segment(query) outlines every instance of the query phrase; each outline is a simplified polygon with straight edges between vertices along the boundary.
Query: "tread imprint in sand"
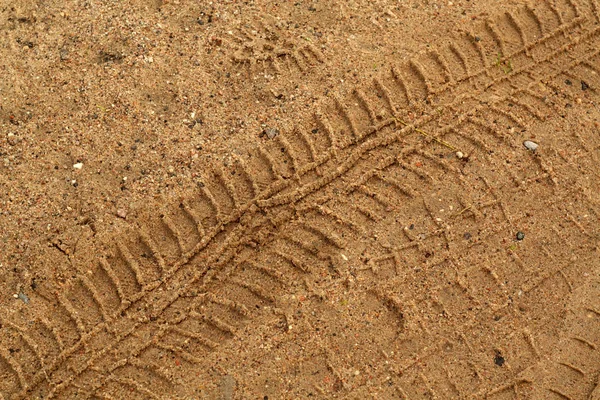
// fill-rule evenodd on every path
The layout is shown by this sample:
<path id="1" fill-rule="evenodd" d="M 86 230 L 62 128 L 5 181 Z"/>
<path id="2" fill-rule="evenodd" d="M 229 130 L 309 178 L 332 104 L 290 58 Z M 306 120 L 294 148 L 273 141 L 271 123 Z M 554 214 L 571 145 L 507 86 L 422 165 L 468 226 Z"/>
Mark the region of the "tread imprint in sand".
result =
<path id="1" fill-rule="evenodd" d="M 431 359 L 431 368 L 422 368 L 412 356 L 396 367 L 395 395 L 401 398 L 527 398 L 531 392 L 542 398 L 582 399 L 592 397 L 600 370 L 600 309 L 597 282 L 580 285 L 543 245 L 538 253 L 552 267 L 542 272 L 520 260 L 518 252 L 509 250 L 506 261 L 493 260 L 480 249 L 483 242 L 493 246 L 503 232 L 513 231 L 521 216 L 511 199 L 530 195 L 527 188 L 535 185 L 542 200 L 569 195 L 559 190 L 557 171 L 539 154 L 527 154 L 517 163 L 492 170 L 465 173 L 463 160 L 447 156 L 448 150 L 464 152 L 483 164 L 488 160 L 513 157 L 509 153 L 520 145 L 512 134 L 559 112 L 552 96 L 569 95 L 565 80 L 576 82 L 588 71 L 599 72 L 598 4 L 593 1 L 550 1 L 523 6 L 489 21 L 458 37 L 453 43 L 404 64 L 391 66 L 387 72 L 345 95 L 335 93 L 323 99 L 312 120 L 296 126 L 229 166 L 210 173 L 192 196 L 149 214 L 114 238 L 93 265 L 72 268 L 69 281 L 31 296 L 39 316 L 27 327 L 2 319 L 5 342 L 0 343 L 0 398 L 117 398 L 124 389 L 137 398 L 177 398 L 177 379 L 160 367 L 160 360 L 172 356 L 185 363 L 198 364 L 222 342 L 234 337 L 265 305 L 277 309 L 278 295 L 294 285 L 310 285 L 307 276 L 335 270 L 339 251 L 374 226 L 416 210 L 423 216 L 417 231 L 401 227 L 397 241 L 369 260 L 368 268 L 375 277 L 384 264 L 392 262 L 394 278 L 407 288 L 411 279 L 403 268 L 416 258 L 426 257 L 425 268 L 443 267 L 451 284 L 425 293 L 393 294 L 389 287 L 372 286 L 373 293 L 402 319 L 401 337 L 410 341 L 421 335 L 445 339 L 419 352 L 419 360 Z M 499 342 L 483 353 L 521 354 L 524 363 L 495 373 L 481 363 L 482 338 L 447 332 L 448 325 L 423 318 L 427 311 L 454 317 L 473 307 L 486 315 L 513 312 L 511 295 L 490 292 L 485 289 L 511 281 L 510 290 L 526 297 L 543 296 L 549 287 L 572 299 L 564 330 L 549 359 L 542 357 L 532 330 L 497 332 Z M 461 206 L 450 219 L 441 217 L 429 199 L 442 189 Z M 494 231 L 484 229 L 469 248 L 456 233 L 465 226 L 489 226 L 493 220 Z M 319 50 L 301 48 L 284 54 L 302 70 L 306 53 L 323 63 Z M 547 246 L 569 248 L 569 233 L 545 238 Z M 598 229 L 573 219 L 569 228 L 593 238 Z M 260 60 L 278 70 L 281 54 Z M 567 375 L 579 383 L 563 389 L 560 378 Z M 460 368 L 441 368 L 455 355 Z M 460 385 L 458 376 L 473 377 L 473 385 Z M 550 201 L 547 215 L 563 215 Z M 460 320 L 461 332 L 477 322 Z M 451 290 L 457 294 L 454 303 L 443 299 Z M 513 283 L 517 268 L 527 279 Z M 589 81 L 589 87 L 596 95 L 600 82 Z M 255 62 L 240 56 L 238 62 L 252 66 Z"/>

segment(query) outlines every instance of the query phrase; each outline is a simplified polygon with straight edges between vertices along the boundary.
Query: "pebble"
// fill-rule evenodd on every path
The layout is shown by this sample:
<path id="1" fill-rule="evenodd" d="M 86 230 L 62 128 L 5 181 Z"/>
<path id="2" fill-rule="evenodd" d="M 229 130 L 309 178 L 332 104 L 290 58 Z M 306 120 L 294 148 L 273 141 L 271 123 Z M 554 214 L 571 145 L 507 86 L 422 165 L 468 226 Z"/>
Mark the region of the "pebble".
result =
<path id="1" fill-rule="evenodd" d="M 464 155 L 461 151 L 457 151 L 456 154 L 456 155 L 458 159 L 462 159 L 464 156 Z"/>
<path id="2" fill-rule="evenodd" d="M 271 139 L 275 138 L 279 133 L 280 132 L 276 129 L 274 128 L 266 128 L 264 131 L 264 132 L 270 140 Z"/>
<path id="3" fill-rule="evenodd" d="M 532 151 L 536 151 L 539 146 L 537 143 L 530 141 L 526 141 L 522 144 L 529 150 Z"/>
<path id="4" fill-rule="evenodd" d="M 522 240 L 524 239 L 525 235 L 523 232 L 519 231 L 520 232 L 517 232 L 516 236 L 517 240 L 521 241 Z"/>
<path id="5" fill-rule="evenodd" d="M 7 138 L 8 143 L 12 146 L 18 144 L 19 140 L 19 138 L 15 134 L 11 132 L 12 133 L 8 133 Z"/>
<path id="6" fill-rule="evenodd" d="M 116 213 L 118 217 L 125 219 L 126 219 L 127 215 L 127 211 L 123 209 L 117 209 Z"/>
<path id="7" fill-rule="evenodd" d="M 22 292 L 19 292 L 17 296 L 20 300 L 22 300 L 25 304 L 29 304 L 30 301 L 27 295 Z"/>
<path id="8" fill-rule="evenodd" d="M 497 353 L 494 358 L 494 363 L 498 366 L 502 367 L 503 366 L 505 362 L 505 358 L 499 353 Z"/>
<path id="9" fill-rule="evenodd" d="M 77 164 L 73 164 L 73 168 L 79 170 L 81 170 L 83 167 L 83 163 L 75 163 Z"/>

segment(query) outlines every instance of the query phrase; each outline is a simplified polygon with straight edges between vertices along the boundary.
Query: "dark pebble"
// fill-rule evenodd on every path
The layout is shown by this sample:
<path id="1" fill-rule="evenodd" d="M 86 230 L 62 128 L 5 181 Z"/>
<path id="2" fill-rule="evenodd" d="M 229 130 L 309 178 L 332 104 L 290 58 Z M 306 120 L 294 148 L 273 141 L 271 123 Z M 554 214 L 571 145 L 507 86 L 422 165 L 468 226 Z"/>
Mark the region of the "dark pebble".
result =
<path id="1" fill-rule="evenodd" d="M 467 240 L 471 239 L 472 235 L 469 232 L 465 232 L 463 236 L 465 240 Z"/>
<path id="2" fill-rule="evenodd" d="M 525 235 L 523 232 L 519 231 L 520 232 L 517 232 L 516 236 L 517 240 L 521 241 L 522 240 L 524 239 Z"/>
<path id="3" fill-rule="evenodd" d="M 501 366 L 500 367 L 504 365 L 505 361 L 504 357 L 499 353 L 497 353 L 494 358 L 494 362 L 497 366 Z"/>
<path id="4" fill-rule="evenodd" d="M 581 89 L 584 91 L 588 89 L 589 89 L 589 83 L 588 85 L 585 81 L 581 81 Z"/>
<path id="5" fill-rule="evenodd" d="M 565 82 L 565 84 L 570 85 L 568 86 L 572 85 L 572 82 L 568 79 L 566 79 Z"/>

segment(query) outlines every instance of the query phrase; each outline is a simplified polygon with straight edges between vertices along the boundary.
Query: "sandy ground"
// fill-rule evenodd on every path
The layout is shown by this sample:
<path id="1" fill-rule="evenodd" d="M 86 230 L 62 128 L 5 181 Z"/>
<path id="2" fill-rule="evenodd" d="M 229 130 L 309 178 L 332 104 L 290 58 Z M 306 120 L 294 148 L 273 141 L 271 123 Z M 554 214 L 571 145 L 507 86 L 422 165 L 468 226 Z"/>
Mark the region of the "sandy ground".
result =
<path id="1" fill-rule="evenodd" d="M 600 59 L 600 8 L 596 0 L 498 1 L 352 1 L 236 2 L 227 1 L 37 2 L 21 0 L 0 5 L 0 399 L 298 399 L 302 398 L 393 399 L 600 399 L 599 123 Z"/>

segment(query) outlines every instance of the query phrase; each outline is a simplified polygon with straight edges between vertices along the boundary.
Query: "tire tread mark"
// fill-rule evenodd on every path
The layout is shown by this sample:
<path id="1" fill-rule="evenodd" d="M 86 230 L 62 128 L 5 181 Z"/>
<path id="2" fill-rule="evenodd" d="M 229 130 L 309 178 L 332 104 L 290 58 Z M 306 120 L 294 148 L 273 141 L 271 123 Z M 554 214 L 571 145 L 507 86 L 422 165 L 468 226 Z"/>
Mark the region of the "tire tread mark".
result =
<path id="1" fill-rule="evenodd" d="M 598 0 L 591 0 L 591 4 L 593 13 L 596 20 L 599 21 L 600 21 L 600 7 L 598 3 Z"/>
<path id="2" fill-rule="evenodd" d="M 214 350 L 218 347 L 218 343 L 211 340 L 202 335 L 193 332 L 178 326 L 169 327 L 169 331 L 174 332 L 186 337 L 199 341 L 201 345 L 205 346 L 206 348 Z"/>
<path id="3" fill-rule="evenodd" d="M 281 145 L 285 152 L 289 157 L 291 161 L 291 164 L 294 176 L 298 177 L 298 173 L 301 163 L 299 159 L 295 153 L 294 155 L 294 151 L 289 141 L 285 137 L 284 135 L 277 135 L 277 139 Z"/>
<path id="4" fill-rule="evenodd" d="M 33 352 L 44 373 L 45 373 L 45 365 L 44 358 L 40 350 L 40 346 L 28 335 L 26 330 L 11 322 L 5 319 L 0 319 L 0 323 L 5 324 L 11 328 L 18 333 L 18 334 L 31 349 Z"/>
<path id="5" fill-rule="evenodd" d="M 483 70 L 486 76 L 490 77 L 490 65 L 485 53 L 485 51 L 480 41 L 475 34 L 471 31 L 466 33 L 468 42 L 472 45 L 480 59 Z"/>
<path id="6" fill-rule="evenodd" d="M 101 315 L 103 321 L 107 322 L 112 319 L 109 313 L 104 304 L 101 300 L 100 295 L 97 289 L 91 280 L 86 275 L 80 274 L 77 278 L 82 284 L 85 289 L 90 292 L 91 296 L 93 300 L 97 305 Z"/>
<path id="7" fill-rule="evenodd" d="M 384 195 L 374 190 L 363 184 L 354 186 L 355 191 L 359 192 L 374 200 L 379 203 L 385 208 L 392 208 L 392 201 Z"/>
<path id="8" fill-rule="evenodd" d="M 441 52 L 437 50 L 433 50 L 429 53 L 431 53 L 433 59 L 439 64 L 443 71 L 445 83 L 453 84 L 456 80 L 452 73 L 452 71 L 445 56 Z"/>
<path id="9" fill-rule="evenodd" d="M 215 212 L 216 219 L 218 225 L 218 221 L 222 221 L 225 218 L 223 212 L 222 208 L 216 200 L 213 193 L 204 185 L 201 188 L 202 196 L 204 196 L 208 201 Z"/>
<path id="10" fill-rule="evenodd" d="M 6 348 L 0 346 L 0 358 L 4 359 L 14 373 L 18 377 L 19 384 L 22 389 L 27 389 L 28 387 L 27 380 L 25 376 L 21 366 L 14 358 Z"/>
<path id="11" fill-rule="evenodd" d="M 581 15 L 581 11 L 579 7 L 575 1 L 571 0 L 567 0 L 567 2 L 572 9 L 573 9 L 575 16 L 576 17 L 580 17 Z"/>
<path id="12" fill-rule="evenodd" d="M 258 184 L 249 171 L 246 163 L 241 156 L 235 156 L 235 161 L 239 166 L 245 179 L 249 182 L 252 189 L 252 198 L 257 197 L 261 191 Z"/>
<path id="13" fill-rule="evenodd" d="M 523 6 L 525 11 L 528 14 L 534 22 L 535 24 L 538 28 L 541 35 L 543 35 L 545 30 L 542 22 L 536 10 L 528 3 L 527 3 Z"/>
<path id="14" fill-rule="evenodd" d="M 464 70 L 466 77 L 470 77 L 474 74 L 473 73 L 471 69 L 467 60 L 467 56 L 465 54 L 455 43 L 451 43 L 449 46 L 450 51 L 455 55 L 460 62 Z"/>
<path id="15" fill-rule="evenodd" d="M 169 234 L 174 238 L 177 244 L 179 251 L 180 255 L 185 253 L 185 248 L 183 240 L 183 236 L 179 229 L 176 225 L 174 221 L 166 214 L 161 216 L 161 220 Z M 161 270 L 164 270 L 165 266 L 161 266 Z"/>
<path id="16" fill-rule="evenodd" d="M 346 216 L 342 215 L 334 210 L 326 206 L 320 205 L 313 205 L 313 206 L 299 210 L 300 212 L 310 210 L 314 210 L 320 215 L 324 217 L 332 219 L 334 221 L 342 224 L 349 227 L 352 231 L 360 233 L 364 232 L 364 228 L 354 221 L 353 221 Z"/>
<path id="17" fill-rule="evenodd" d="M 182 348 L 181 347 L 167 344 L 158 342 L 153 344 L 156 348 L 166 351 L 170 352 L 193 364 L 201 364 L 203 359 L 196 357 Z"/>
<path id="18" fill-rule="evenodd" d="M 138 263 L 133 256 L 129 250 L 126 245 L 119 240 L 117 240 L 116 244 L 117 250 L 121 257 L 125 262 L 129 268 L 133 271 L 136 282 L 142 289 L 145 285 L 145 280 L 140 267 Z"/>
<path id="19" fill-rule="evenodd" d="M 503 40 L 496 23 L 490 20 L 486 20 L 485 24 L 492 37 L 496 42 L 500 50 L 500 57 L 504 57 L 508 52 L 505 46 L 504 40 Z"/>
<path id="20" fill-rule="evenodd" d="M 524 30 L 520 21 L 518 17 L 512 14 L 514 13 L 510 12 L 506 12 L 506 16 L 508 20 L 510 25 L 516 30 L 518 34 L 523 46 L 525 46 L 526 52 L 527 55 L 528 53 L 528 47 L 526 46 L 528 43 Z"/>
<path id="21" fill-rule="evenodd" d="M 258 151 L 260 156 L 267 164 L 268 165 L 274 180 L 279 182 L 282 178 L 281 174 L 277 167 L 277 163 L 269 153 L 263 146 L 259 146 Z"/>
<path id="22" fill-rule="evenodd" d="M 275 269 L 256 262 L 252 260 L 245 260 L 244 264 L 245 263 L 255 270 L 265 274 L 270 277 L 274 279 L 281 284 L 284 285 L 288 282 L 284 274 L 279 271 Z M 246 311 L 246 315 L 248 315 L 248 311 Z"/>
<path id="23" fill-rule="evenodd" d="M 408 105 L 412 104 L 414 100 L 413 97 L 412 92 L 408 86 L 404 77 L 403 77 L 401 72 L 394 66 L 392 66 L 391 69 L 392 76 L 396 82 L 401 88 L 406 98 L 406 101 Z"/>
<path id="24" fill-rule="evenodd" d="M 305 131 L 296 125 L 294 128 L 294 132 L 299 135 L 302 140 L 305 144 L 309 152 L 310 158 L 311 158 L 311 162 L 313 162 L 317 161 L 317 153 L 315 147 Z"/>
<path id="25" fill-rule="evenodd" d="M 240 202 L 236 192 L 236 190 L 230 178 L 228 178 L 226 173 L 223 167 L 216 168 L 215 175 L 218 179 L 217 180 L 223 187 L 226 193 L 230 198 L 233 205 L 233 213 L 240 207 Z"/>
<path id="26" fill-rule="evenodd" d="M 116 289 L 120 304 L 123 305 L 127 303 L 126 297 L 123 290 L 123 286 L 120 281 L 120 280 L 108 262 L 104 257 L 99 257 L 98 263 L 100 267 L 106 274 L 115 288 Z"/>
<path id="27" fill-rule="evenodd" d="M 216 316 L 212 315 L 207 315 L 201 314 L 196 311 L 192 311 L 189 315 L 192 317 L 209 324 L 213 326 L 219 330 L 227 334 L 236 335 L 237 329 L 233 326 L 222 320 Z M 248 283 L 237 280 L 234 283 L 251 291 L 255 288 L 250 284 L 251 287 L 243 286 Z"/>
<path id="28" fill-rule="evenodd" d="M 281 258 L 287 262 L 293 267 L 298 270 L 302 273 L 306 274 L 311 272 L 310 268 L 303 262 L 291 254 L 287 254 L 280 250 L 274 248 L 273 253 Z M 296 246 L 303 247 L 304 245 L 294 239 L 289 239 L 288 237 L 287 241 L 288 241 L 296 245 Z"/>
<path id="29" fill-rule="evenodd" d="M 78 315 L 77 311 L 71 303 L 66 297 L 63 292 L 57 291 L 55 295 L 58 303 L 62 309 L 64 309 L 71 320 L 75 323 L 77 330 L 78 335 L 82 338 L 87 329 L 82 320 Z"/>
<path id="30" fill-rule="evenodd" d="M 373 79 L 376 86 L 377 86 L 382 93 L 384 99 L 390 110 L 392 115 L 395 116 L 397 115 L 398 111 L 397 107 L 393 101 L 390 89 L 378 78 L 377 77 Z"/>
<path id="31" fill-rule="evenodd" d="M 155 400 L 161 400 L 160 396 L 149 389 L 145 386 L 130 378 L 123 378 L 112 376 L 107 379 L 111 382 L 118 383 L 118 384 L 132 388 L 134 392 L 136 392 Z"/>
<path id="32" fill-rule="evenodd" d="M 402 183 L 396 179 L 392 177 L 388 177 L 381 173 L 377 173 L 376 176 L 384 182 L 392 186 L 398 190 L 403 194 L 411 198 L 417 198 L 417 192 L 412 188 Z"/>
<path id="33" fill-rule="evenodd" d="M 51 324 L 49 320 L 43 316 L 38 318 L 38 320 L 44 327 L 46 329 L 49 331 L 53 338 L 57 343 L 59 347 L 60 351 L 62 351 L 66 348 L 64 342 L 60 336 L 57 331 L 57 328 Z"/>
<path id="34" fill-rule="evenodd" d="M 328 232 L 324 229 L 316 224 L 305 221 L 306 222 L 300 222 L 299 225 L 302 228 L 320 237 L 326 242 L 331 244 L 339 249 L 342 249 L 346 247 L 345 242 L 333 232 Z"/>
<path id="35" fill-rule="evenodd" d="M 415 59 L 411 59 L 409 62 L 409 68 L 415 73 L 419 80 L 423 82 L 427 92 L 426 97 L 429 98 L 431 94 L 435 92 L 432 85 L 431 80 L 427 78 L 424 68 L 420 63 L 420 62 Z"/>
<path id="36" fill-rule="evenodd" d="M 315 119 L 317 120 L 317 124 L 323 129 L 330 144 L 331 149 L 335 151 L 335 150 L 339 148 L 339 142 L 329 121 L 325 114 L 318 110 L 315 114 Z"/>
<path id="37" fill-rule="evenodd" d="M 575 366 L 570 363 L 564 362 L 558 362 L 558 364 L 570 369 L 574 371 L 578 374 L 582 376 L 582 377 L 587 375 L 586 374 L 581 368 Z"/>
<path id="38" fill-rule="evenodd" d="M 143 245 L 147 247 L 150 251 L 151 255 L 157 263 L 159 267 L 161 276 L 167 269 L 167 265 L 165 260 L 163 256 L 160 251 L 160 246 L 156 242 L 150 235 L 145 227 L 138 230 L 137 235 Z M 168 226 L 165 222 L 164 217 L 161 217 L 159 222 L 169 230 Z M 137 263 L 138 267 L 139 269 L 139 263 Z"/>
<path id="39" fill-rule="evenodd" d="M 361 89 L 357 88 L 356 87 L 353 91 L 353 92 L 359 101 L 359 103 L 367 112 L 368 113 L 371 124 L 375 124 L 376 120 L 376 116 L 375 112 L 370 105 L 368 100 L 365 94 Z"/>
<path id="40" fill-rule="evenodd" d="M 358 139 L 361 137 L 359 132 L 353 119 L 349 111 L 347 106 L 336 93 L 333 93 L 332 96 L 335 106 L 338 110 L 346 124 L 348 125 L 350 129 L 351 139 Z"/>
<path id="41" fill-rule="evenodd" d="M 275 297 L 264 288 L 259 285 L 244 281 L 243 281 L 235 277 L 234 278 L 230 278 L 230 282 L 247 290 L 258 297 L 272 303 L 276 302 Z"/>

